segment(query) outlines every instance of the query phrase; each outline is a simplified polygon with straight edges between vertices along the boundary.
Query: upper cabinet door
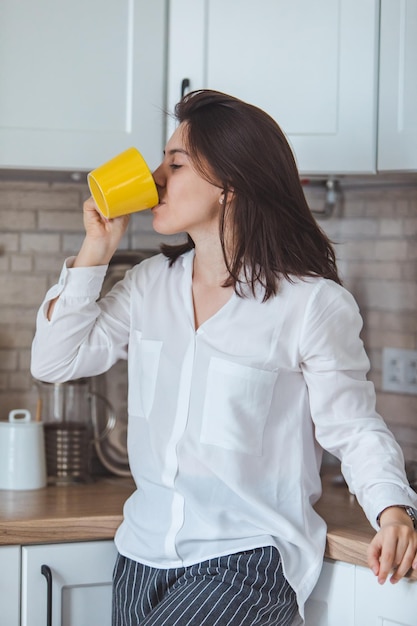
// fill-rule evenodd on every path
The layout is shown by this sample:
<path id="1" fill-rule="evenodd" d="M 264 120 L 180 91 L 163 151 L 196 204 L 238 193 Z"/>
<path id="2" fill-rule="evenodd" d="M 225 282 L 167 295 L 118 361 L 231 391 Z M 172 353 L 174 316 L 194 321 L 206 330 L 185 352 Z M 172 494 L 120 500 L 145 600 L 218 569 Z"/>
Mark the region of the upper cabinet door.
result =
<path id="1" fill-rule="evenodd" d="M 172 0 L 170 10 L 168 90 L 169 106 L 171 110 L 181 94 L 181 85 L 184 77 L 190 80 L 190 89 L 211 88 L 230 93 L 262 108 L 274 117 L 286 134 L 294 150 L 300 171 L 308 174 L 374 172 L 376 163 L 376 111 L 379 2 L 375 0 L 299 0 L 242 0 L 238 3 L 234 0 Z"/>
<path id="2" fill-rule="evenodd" d="M 378 170 L 417 170 L 417 2 L 413 0 L 381 0 L 380 75 L 379 121 L 378 142 Z"/>
<path id="3" fill-rule="evenodd" d="M 74 0 L 70 2 L 62 0 L 2 0 L 0 7 L 0 168 L 91 169 L 131 145 L 135 145 L 152 165 L 159 163 L 164 138 L 163 115 L 165 85 L 166 0 Z"/>

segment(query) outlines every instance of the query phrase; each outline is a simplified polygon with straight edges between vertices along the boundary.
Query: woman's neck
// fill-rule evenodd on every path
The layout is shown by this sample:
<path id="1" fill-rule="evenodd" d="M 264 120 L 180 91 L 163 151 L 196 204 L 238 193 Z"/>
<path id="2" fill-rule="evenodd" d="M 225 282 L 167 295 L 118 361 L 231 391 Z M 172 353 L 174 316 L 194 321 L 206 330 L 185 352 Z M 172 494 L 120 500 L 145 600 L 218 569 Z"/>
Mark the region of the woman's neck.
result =
<path id="1" fill-rule="evenodd" d="M 208 287 L 220 287 L 228 277 L 228 273 L 223 255 L 223 252 L 220 243 L 217 245 L 196 245 L 193 270 L 193 283 L 197 282 Z"/>

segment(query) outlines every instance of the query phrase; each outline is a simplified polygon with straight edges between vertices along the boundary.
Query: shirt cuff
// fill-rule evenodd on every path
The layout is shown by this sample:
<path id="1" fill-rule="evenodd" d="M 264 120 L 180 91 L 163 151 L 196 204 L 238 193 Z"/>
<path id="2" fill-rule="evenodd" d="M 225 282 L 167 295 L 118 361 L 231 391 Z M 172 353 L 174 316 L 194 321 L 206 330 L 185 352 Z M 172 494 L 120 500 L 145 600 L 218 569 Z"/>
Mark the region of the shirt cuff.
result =
<path id="1" fill-rule="evenodd" d="M 88 298 L 95 298 L 99 296 L 104 279 L 107 271 L 108 265 L 95 266 L 91 267 L 72 267 L 75 257 L 69 257 L 64 264 L 57 284 L 58 292 L 56 295 L 60 295 L 65 289 L 65 296 L 69 297 Z"/>
<path id="2" fill-rule="evenodd" d="M 384 510 L 392 506 L 417 508 L 417 494 L 410 488 L 393 484 L 385 486 L 384 494 L 382 498 L 374 497 L 372 504 L 371 509 L 368 513 L 368 518 L 375 530 L 379 530 L 379 518 Z"/>

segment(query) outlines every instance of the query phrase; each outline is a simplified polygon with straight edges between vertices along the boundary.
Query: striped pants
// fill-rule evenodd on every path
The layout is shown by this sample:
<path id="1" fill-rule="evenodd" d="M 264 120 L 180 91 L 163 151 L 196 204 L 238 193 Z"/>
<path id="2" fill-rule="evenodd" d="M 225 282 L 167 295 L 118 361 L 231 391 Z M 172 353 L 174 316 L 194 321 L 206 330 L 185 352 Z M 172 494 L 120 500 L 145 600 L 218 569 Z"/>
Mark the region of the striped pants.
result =
<path id="1" fill-rule="evenodd" d="M 114 569 L 113 592 L 112 626 L 289 626 L 298 613 L 295 593 L 283 575 L 279 552 L 274 547 L 265 547 L 222 557 L 217 557 L 188 567 L 161 570 L 146 566 L 119 555 Z"/>

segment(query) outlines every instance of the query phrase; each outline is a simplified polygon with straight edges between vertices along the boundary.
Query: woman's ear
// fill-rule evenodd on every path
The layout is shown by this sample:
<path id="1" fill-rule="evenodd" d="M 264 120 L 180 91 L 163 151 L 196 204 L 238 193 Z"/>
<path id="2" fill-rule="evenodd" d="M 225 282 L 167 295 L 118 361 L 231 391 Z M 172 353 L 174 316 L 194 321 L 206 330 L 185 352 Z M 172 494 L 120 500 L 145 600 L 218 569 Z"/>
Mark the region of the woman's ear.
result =
<path id="1" fill-rule="evenodd" d="M 225 201 L 225 196 L 227 199 L 226 203 L 228 204 L 233 200 L 234 196 L 234 192 L 233 188 L 231 188 L 227 190 L 227 194 L 226 195 L 224 190 L 222 193 L 219 199 L 219 204 L 223 205 Z"/>

